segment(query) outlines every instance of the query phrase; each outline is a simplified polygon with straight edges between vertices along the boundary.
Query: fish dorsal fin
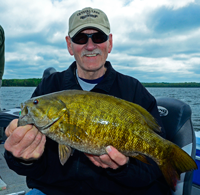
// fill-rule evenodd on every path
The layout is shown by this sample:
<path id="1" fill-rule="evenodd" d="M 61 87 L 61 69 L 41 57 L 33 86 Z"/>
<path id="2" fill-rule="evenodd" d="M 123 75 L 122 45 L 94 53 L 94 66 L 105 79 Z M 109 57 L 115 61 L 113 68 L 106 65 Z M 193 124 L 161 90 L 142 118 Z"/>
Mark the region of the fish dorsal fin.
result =
<path id="1" fill-rule="evenodd" d="M 145 120 L 147 124 L 150 128 L 152 130 L 159 133 L 161 132 L 161 128 L 158 124 L 154 117 L 144 108 L 137 104 L 130 102 L 126 102 L 133 107 L 142 115 Z"/>
<path id="2" fill-rule="evenodd" d="M 72 151 L 70 146 L 64 145 L 59 144 L 59 158 L 62 165 L 64 165 L 70 156 L 71 155 L 71 151 Z"/>

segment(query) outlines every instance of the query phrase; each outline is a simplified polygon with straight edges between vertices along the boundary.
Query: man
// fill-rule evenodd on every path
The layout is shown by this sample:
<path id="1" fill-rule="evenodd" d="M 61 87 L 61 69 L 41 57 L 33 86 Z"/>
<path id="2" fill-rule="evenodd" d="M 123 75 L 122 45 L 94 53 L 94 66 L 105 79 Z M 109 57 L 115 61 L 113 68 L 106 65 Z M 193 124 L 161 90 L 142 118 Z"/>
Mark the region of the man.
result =
<path id="1" fill-rule="evenodd" d="M 0 89 L 2 84 L 2 79 L 4 71 L 5 59 L 5 40 L 4 31 L 1 25 L 0 26 Z M 0 144 L 3 143 L 4 139 L 5 135 L 4 137 L 4 128 L 0 126 Z M 1 101 L 0 103 L 0 112 L 1 110 Z"/>
<path id="2" fill-rule="evenodd" d="M 60 165 L 58 154 L 58 144 L 42 135 L 33 125 L 28 125 L 21 127 L 17 127 L 17 120 L 13 120 L 5 131 L 8 137 L 5 143 L 5 157 L 10 168 L 19 174 L 27 176 L 27 186 L 34 189 L 27 194 L 33 194 L 35 193 L 52 195 L 77 194 L 97 194 L 102 195 L 111 194 L 115 195 L 128 194 L 169 194 L 169 189 L 157 165 L 153 161 L 149 159 L 149 165 L 133 158 L 126 157 L 111 146 L 107 147 L 107 154 L 100 156 L 85 154 L 76 150 L 64 166 Z M 110 26 L 106 14 L 99 9 L 85 8 L 74 13 L 69 20 L 69 31 L 66 40 L 69 53 L 74 56 L 76 61 L 65 71 L 55 73 L 44 79 L 42 81 L 36 89 L 32 96 L 33 97 L 57 91 L 69 89 L 75 89 L 91 91 L 112 95 L 139 104 L 145 108 L 157 119 L 158 123 L 162 126 L 157 109 L 156 101 L 141 84 L 140 82 L 133 78 L 117 72 L 112 68 L 110 62 L 106 61 L 108 54 L 112 49 L 112 34 L 110 34 Z M 164 135 L 164 130 L 162 127 L 162 135 Z"/>

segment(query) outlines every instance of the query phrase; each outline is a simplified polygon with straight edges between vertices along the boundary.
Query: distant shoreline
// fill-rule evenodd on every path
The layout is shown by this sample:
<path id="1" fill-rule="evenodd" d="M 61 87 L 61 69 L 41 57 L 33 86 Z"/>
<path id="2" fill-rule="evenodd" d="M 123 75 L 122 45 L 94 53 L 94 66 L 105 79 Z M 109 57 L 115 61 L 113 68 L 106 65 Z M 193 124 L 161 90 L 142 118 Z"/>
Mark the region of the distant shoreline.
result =
<path id="1" fill-rule="evenodd" d="M 191 82 L 179 83 L 166 83 L 162 82 L 160 83 L 143 83 L 142 82 L 143 86 L 148 87 L 165 87 L 178 88 L 182 88 L 180 87 L 185 88 L 200 88 L 200 83 Z"/>
<path id="2" fill-rule="evenodd" d="M 33 78 L 29 79 L 3 79 L 2 82 L 2 87 L 35 87 L 40 83 L 42 79 L 38 78 Z"/>
<path id="3" fill-rule="evenodd" d="M 3 79 L 2 82 L 2 87 L 35 87 L 40 83 L 42 79 L 40 78 L 33 78 L 29 79 Z M 200 88 L 200 83 L 193 82 L 175 83 L 160 82 L 146 83 L 142 82 L 143 86 L 148 87 L 175 87 L 196 88 Z"/>

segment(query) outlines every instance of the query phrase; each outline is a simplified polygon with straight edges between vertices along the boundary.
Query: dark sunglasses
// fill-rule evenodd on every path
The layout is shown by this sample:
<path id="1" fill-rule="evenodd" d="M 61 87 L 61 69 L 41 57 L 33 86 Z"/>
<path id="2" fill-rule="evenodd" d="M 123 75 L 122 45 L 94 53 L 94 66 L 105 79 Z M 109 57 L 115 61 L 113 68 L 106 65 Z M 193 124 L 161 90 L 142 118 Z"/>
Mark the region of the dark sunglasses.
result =
<path id="1" fill-rule="evenodd" d="M 80 44 L 85 44 L 87 43 L 89 38 L 91 38 L 93 42 L 93 43 L 100 44 L 108 40 L 108 36 L 105 34 L 101 32 L 99 32 L 91 34 L 79 33 L 72 38 L 71 38 L 74 43 L 78 44 L 82 45 Z"/>

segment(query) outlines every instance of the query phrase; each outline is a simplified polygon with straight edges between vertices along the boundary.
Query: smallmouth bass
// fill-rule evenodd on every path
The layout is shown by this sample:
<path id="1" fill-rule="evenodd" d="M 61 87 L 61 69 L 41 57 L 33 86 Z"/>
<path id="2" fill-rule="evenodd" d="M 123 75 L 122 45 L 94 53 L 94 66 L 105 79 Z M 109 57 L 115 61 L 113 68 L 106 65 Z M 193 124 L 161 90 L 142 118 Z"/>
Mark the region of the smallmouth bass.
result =
<path id="1" fill-rule="evenodd" d="M 92 92 L 88 92 L 80 90 L 66 90 L 33 98 L 21 104 L 21 115 L 18 122 L 18 126 L 22 126 L 28 124 L 33 124 L 44 134 L 55 141 L 59 143 L 59 155 L 61 164 L 64 164 L 70 156 L 71 148 L 73 148 L 83 152 L 95 155 L 107 154 L 105 148 L 110 145 L 114 147 L 120 152 L 127 156 L 139 159 L 145 163 L 147 163 L 145 156 L 152 158 L 157 163 L 170 187 L 175 190 L 177 179 L 180 179 L 180 174 L 184 172 L 193 170 L 198 168 L 195 161 L 185 152 L 176 145 L 169 141 L 159 136 L 156 132 L 160 132 L 160 128 L 152 115 L 139 105 L 111 96 Z"/>

